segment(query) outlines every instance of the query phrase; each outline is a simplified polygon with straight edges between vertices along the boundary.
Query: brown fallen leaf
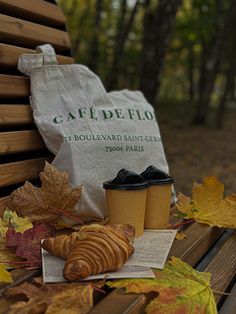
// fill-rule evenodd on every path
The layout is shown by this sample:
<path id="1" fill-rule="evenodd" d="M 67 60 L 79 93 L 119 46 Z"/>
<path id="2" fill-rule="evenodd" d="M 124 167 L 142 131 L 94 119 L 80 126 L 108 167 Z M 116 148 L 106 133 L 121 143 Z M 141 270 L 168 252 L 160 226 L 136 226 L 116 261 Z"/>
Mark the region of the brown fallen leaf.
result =
<path id="1" fill-rule="evenodd" d="M 175 238 L 175 239 L 179 240 L 183 240 L 187 238 L 183 231 L 180 230 L 176 233 Z"/>
<path id="2" fill-rule="evenodd" d="M 32 221 L 49 222 L 57 223 L 64 214 L 69 216 L 75 214 L 74 207 L 79 201 L 81 194 L 81 186 L 71 188 L 69 184 L 69 178 L 68 173 L 59 171 L 52 165 L 46 162 L 43 172 L 39 175 L 42 182 L 41 188 L 33 186 L 30 182 L 26 181 L 24 185 L 16 190 L 11 195 L 11 201 L 9 207 L 10 209 L 14 210 L 21 215 L 27 217 Z"/>
<path id="3" fill-rule="evenodd" d="M 25 282 L 21 284 L 21 285 L 9 288 L 6 293 L 6 296 L 9 298 L 13 297 L 14 298 L 17 296 L 22 296 L 24 300 L 25 299 L 29 299 L 28 300 L 38 294 L 39 288 L 31 283 Z"/>
<path id="4" fill-rule="evenodd" d="M 14 297 L 14 292 L 19 295 L 20 294 L 24 294 L 29 300 L 28 302 L 22 301 L 16 303 L 12 305 L 10 311 L 7 313 L 12 314 L 32 314 L 30 313 L 39 314 L 68 314 L 66 313 L 75 314 L 85 314 L 89 312 L 93 305 L 93 287 L 89 284 L 83 284 L 74 283 L 70 284 L 49 284 L 51 285 L 44 284 L 39 287 L 29 283 L 26 287 L 23 283 L 20 286 L 9 289 L 6 294 L 8 298 Z M 31 286 L 33 293 L 29 292 Z"/>

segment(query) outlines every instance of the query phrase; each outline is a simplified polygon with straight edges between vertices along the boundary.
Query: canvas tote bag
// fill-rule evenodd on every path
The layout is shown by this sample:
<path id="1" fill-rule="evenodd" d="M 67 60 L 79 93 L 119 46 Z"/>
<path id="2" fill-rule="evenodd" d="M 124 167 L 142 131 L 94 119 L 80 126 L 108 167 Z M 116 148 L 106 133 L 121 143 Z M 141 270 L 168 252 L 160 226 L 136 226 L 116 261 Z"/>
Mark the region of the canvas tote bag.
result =
<path id="1" fill-rule="evenodd" d="M 30 76 L 31 90 L 30 101 L 35 123 L 47 147 L 55 156 L 53 163 L 58 169 L 69 172 L 71 186 L 83 185 L 82 196 L 76 212 L 82 217 L 91 217 L 103 219 L 106 215 L 105 194 L 102 187 L 104 181 L 114 178 L 120 169 L 125 168 L 140 173 L 151 164 L 167 172 L 168 167 L 164 152 L 160 134 L 153 107 L 147 102 L 141 93 L 126 90 L 107 93 L 98 77 L 85 66 L 76 64 L 58 65 L 54 49 L 49 44 L 37 47 L 38 54 L 24 54 L 19 57 L 18 67 L 20 71 Z"/>

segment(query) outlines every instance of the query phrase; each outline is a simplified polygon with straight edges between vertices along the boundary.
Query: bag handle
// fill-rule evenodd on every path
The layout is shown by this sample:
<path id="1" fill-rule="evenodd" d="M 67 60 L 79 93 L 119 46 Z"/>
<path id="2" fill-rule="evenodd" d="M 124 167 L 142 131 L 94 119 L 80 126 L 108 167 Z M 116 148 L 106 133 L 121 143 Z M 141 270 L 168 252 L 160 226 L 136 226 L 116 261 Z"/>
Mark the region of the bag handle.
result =
<path id="1" fill-rule="evenodd" d="M 23 73 L 27 75 L 30 75 L 31 70 L 35 68 L 39 68 L 43 66 L 53 65 L 57 65 L 58 64 L 55 51 L 53 47 L 49 44 L 44 44 L 46 45 L 37 46 L 36 49 L 36 54 L 23 54 L 19 57 L 18 64 L 18 70 Z"/>

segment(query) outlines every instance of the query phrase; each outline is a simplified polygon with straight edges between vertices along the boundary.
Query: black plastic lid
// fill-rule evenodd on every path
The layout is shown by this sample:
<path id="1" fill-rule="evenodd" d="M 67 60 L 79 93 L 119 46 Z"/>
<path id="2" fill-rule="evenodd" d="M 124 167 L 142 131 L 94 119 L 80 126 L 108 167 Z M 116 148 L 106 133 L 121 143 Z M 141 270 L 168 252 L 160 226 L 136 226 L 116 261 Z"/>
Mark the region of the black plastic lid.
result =
<path id="1" fill-rule="evenodd" d="M 170 176 L 165 172 L 153 166 L 148 166 L 150 167 L 147 167 L 145 171 L 144 171 L 140 174 L 144 179 L 148 181 L 150 185 L 155 185 L 170 184 L 174 182 L 174 178 Z"/>
<path id="2" fill-rule="evenodd" d="M 112 180 L 107 181 L 103 183 L 103 188 L 105 189 L 124 190 L 137 190 L 146 188 L 150 185 L 149 184 L 142 176 L 136 173 L 129 171 L 126 169 L 122 169 L 117 173 L 117 177 Z"/>

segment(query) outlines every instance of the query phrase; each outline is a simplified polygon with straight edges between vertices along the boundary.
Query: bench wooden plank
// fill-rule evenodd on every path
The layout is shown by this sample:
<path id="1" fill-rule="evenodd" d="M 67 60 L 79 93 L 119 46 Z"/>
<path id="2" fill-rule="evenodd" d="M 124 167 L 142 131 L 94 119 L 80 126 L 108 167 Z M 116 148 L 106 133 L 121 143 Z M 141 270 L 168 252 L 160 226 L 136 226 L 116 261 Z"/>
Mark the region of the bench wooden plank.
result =
<path id="1" fill-rule="evenodd" d="M 35 50 L 10 45 L 6 44 L 0 43 L 0 66 L 7 67 L 16 68 L 17 66 L 19 56 L 24 53 L 35 53 Z M 72 64 L 74 61 L 74 59 L 70 57 L 59 55 L 57 55 L 57 57 L 59 64 Z"/>
<path id="2" fill-rule="evenodd" d="M 214 274 L 212 277 L 212 289 L 224 292 L 227 288 L 236 273 L 236 258 L 235 260 L 236 252 L 236 232 L 234 232 L 225 242 L 217 253 L 217 254 L 211 261 L 204 271 L 206 271 Z M 216 298 L 217 302 L 222 298 L 222 294 L 216 294 Z"/>
<path id="3" fill-rule="evenodd" d="M 3 164 L 0 165 L 0 175 L 1 179 L 0 183 L 0 187 L 2 187 L 19 183 L 23 183 L 27 180 L 35 179 L 37 176 L 39 172 L 43 170 L 45 164 L 45 160 L 49 161 L 49 163 L 52 159 L 52 157 L 46 157 L 48 158 L 42 157 L 44 158 L 39 158 L 21 161 Z"/>
<path id="4" fill-rule="evenodd" d="M 2 132 L 0 134 L 0 155 L 5 154 L 23 152 L 31 151 L 45 148 L 44 142 L 43 141 L 38 131 L 36 130 L 24 130 L 24 131 Z"/>
<path id="5" fill-rule="evenodd" d="M 30 0 L 0 0 L 0 7 L 1 13 L 12 15 L 16 17 L 22 18 L 33 21 L 52 26 L 58 26 L 60 27 L 65 25 L 65 18 L 62 11 L 60 7 L 54 4 L 41 0 L 34 1 Z"/>
<path id="6" fill-rule="evenodd" d="M 5 98 L 9 97 L 10 98 L 25 97 L 29 96 L 30 92 L 29 82 L 29 78 L 21 76 L 17 76 L 11 75 L 0 74 L 0 97 Z"/>
<path id="7" fill-rule="evenodd" d="M 223 233 L 225 230 L 218 228 L 212 228 L 207 225 L 196 223 L 191 224 L 184 232 L 187 238 L 183 240 L 175 243 L 170 250 L 169 257 L 174 256 L 181 258 L 184 261 L 188 263 L 193 267 L 201 258 L 211 247 Z"/>
<path id="8" fill-rule="evenodd" d="M 8 105 L 2 104 L 4 105 L 0 105 L 0 127 L 13 126 L 17 126 L 25 124 L 31 124 L 33 123 L 33 119 L 32 112 L 30 105 L 18 104 L 20 105 L 15 104 L 15 105 L 10 104 Z"/>
<path id="9" fill-rule="evenodd" d="M 115 289 L 115 290 L 102 300 L 100 301 L 98 305 L 93 307 L 89 312 L 89 314 L 102 314 L 106 313 L 119 314 L 127 314 L 125 313 L 134 314 L 139 314 L 143 313 L 145 308 L 147 304 L 150 299 L 150 295 L 140 294 L 124 294 L 123 289 Z"/>
<path id="10" fill-rule="evenodd" d="M 236 310 L 236 297 L 230 296 L 232 297 L 227 297 L 227 298 L 223 304 L 223 305 L 220 309 L 219 314 L 235 314 Z M 230 291 L 230 293 L 236 295 L 236 282 L 233 287 Z"/>
<path id="11" fill-rule="evenodd" d="M 20 19 L 5 15 L 0 14 L 0 40 L 9 43 L 19 44 L 30 48 L 34 48 L 40 44 L 49 43 L 56 47 L 59 50 L 66 50 L 70 49 L 70 43 L 68 34 L 64 31 L 58 30 L 45 26 L 40 25 Z"/>

